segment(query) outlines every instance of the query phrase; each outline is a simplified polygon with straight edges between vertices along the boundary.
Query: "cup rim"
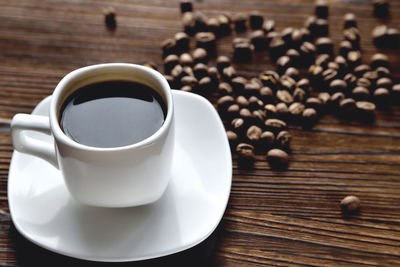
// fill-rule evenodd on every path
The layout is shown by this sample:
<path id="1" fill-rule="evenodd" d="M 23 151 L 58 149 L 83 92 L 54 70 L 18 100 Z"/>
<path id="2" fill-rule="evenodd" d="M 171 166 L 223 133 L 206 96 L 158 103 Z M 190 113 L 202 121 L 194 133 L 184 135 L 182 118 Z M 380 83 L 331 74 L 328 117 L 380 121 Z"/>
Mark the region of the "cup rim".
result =
<path id="1" fill-rule="evenodd" d="M 86 151 L 119 151 L 128 150 L 136 148 L 140 148 L 148 146 L 166 134 L 172 122 L 174 110 L 171 89 L 167 81 L 162 74 L 152 69 L 141 65 L 129 63 L 105 63 L 101 64 L 97 64 L 84 67 L 75 70 L 69 73 L 61 79 L 61 80 L 57 85 L 52 95 L 49 113 L 50 124 L 55 140 L 67 146 Z M 124 146 L 112 147 L 96 147 L 82 144 L 75 141 L 66 135 L 62 130 L 58 120 L 57 111 L 58 101 L 72 80 L 78 79 L 80 77 L 100 69 L 112 69 L 115 68 L 123 68 L 141 72 L 146 72 L 161 84 L 161 89 L 165 95 L 165 99 L 167 107 L 166 117 L 162 126 L 154 133 L 150 136 L 138 142 Z"/>

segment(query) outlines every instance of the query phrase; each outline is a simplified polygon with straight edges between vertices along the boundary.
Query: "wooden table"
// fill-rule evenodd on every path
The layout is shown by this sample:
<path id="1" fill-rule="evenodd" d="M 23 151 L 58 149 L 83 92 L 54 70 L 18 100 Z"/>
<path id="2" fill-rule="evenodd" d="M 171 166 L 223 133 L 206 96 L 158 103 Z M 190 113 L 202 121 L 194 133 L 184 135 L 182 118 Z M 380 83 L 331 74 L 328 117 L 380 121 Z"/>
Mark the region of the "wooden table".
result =
<path id="1" fill-rule="evenodd" d="M 182 253 L 160 259 L 130 264 L 128 266 L 179 265 L 184 261 L 189 267 L 195 263 L 204 266 L 290 266 L 400 266 L 400 108 L 396 106 L 389 110 L 378 111 L 374 125 L 367 125 L 353 121 L 343 121 L 332 115 L 325 115 L 311 131 L 294 126 L 289 127 L 293 136 L 291 160 L 288 171 L 271 171 L 263 156 L 258 156 L 254 168 L 250 170 L 240 169 L 234 157 L 232 191 L 226 212 L 217 230 L 202 244 Z M 89 0 L 64 1 L 58 0 L 24 0 L 18 1 L 0 0 L 0 118 L 9 119 L 18 112 L 29 113 L 41 99 L 50 94 L 60 79 L 70 71 L 83 66 L 105 62 L 122 62 L 143 63 L 150 61 L 162 64 L 160 43 L 182 29 L 178 2 L 154 0 L 145 1 Z M 7 187 L 9 164 L 13 150 L 7 126 L 2 126 L 0 135 L 0 266 L 79 265 L 109 265 L 81 261 L 54 254 L 32 244 L 18 234 L 8 216 Z M 278 31 L 288 26 L 300 27 L 307 16 L 313 14 L 313 1 L 214 0 L 195 2 L 195 8 L 213 16 L 222 12 L 250 12 L 257 9 L 268 18 L 276 20 Z M 370 1 L 355 0 L 331 1 L 329 22 L 332 37 L 336 44 L 342 38 L 342 18 L 344 13 L 350 11 L 356 14 L 362 37 L 361 43 L 364 61 L 368 62 L 372 54 L 378 51 L 372 44 L 370 34 L 373 27 L 382 22 L 372 16 Z M 257 75 L 261 70 L 275 69 L 267 57 L 261 57 L 248 64 L 236 65 L 241 73 L 249 77 Z M 360 213 L 352 216 L 343 216 L 339 207 L 340 200 L 351 193 L 361 198 L 362 206 Z M 117 31 L 111 32 L 105 28 L 102 9 L 112 5 L 117 11 Z M 400 2 L 391 1 L 391 18 L 383 22 L 400 29 Z M 400 79 L 400 50 L 388 51 L 394 77 Z M 219 54 L 231 54 L 231 36 L 218 41 Z"/>

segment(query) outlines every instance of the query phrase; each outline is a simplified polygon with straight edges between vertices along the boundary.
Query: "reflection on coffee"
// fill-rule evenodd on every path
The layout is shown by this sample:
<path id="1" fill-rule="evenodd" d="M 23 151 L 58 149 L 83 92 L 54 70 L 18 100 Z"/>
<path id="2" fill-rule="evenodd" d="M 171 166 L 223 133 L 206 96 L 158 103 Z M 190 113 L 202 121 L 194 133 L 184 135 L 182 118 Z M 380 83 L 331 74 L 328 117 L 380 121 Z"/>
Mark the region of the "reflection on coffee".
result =
<path id="1" fill-rule="evenodd" d="M 164 122 L 166 115 L 166 107 L 160 95 L 151 88 L 145 85 L 139 83 L 128 81 L 106 81 L 88 85 L 78 89 L 68 97 L 62 106 L 60 114 L 60 125 L 65 134 L 75 141 L 88 146 L 107 148 L 108 147 L 118 147 L 133 144 L 143 140 L 152 135 L 161 127 Z"/>

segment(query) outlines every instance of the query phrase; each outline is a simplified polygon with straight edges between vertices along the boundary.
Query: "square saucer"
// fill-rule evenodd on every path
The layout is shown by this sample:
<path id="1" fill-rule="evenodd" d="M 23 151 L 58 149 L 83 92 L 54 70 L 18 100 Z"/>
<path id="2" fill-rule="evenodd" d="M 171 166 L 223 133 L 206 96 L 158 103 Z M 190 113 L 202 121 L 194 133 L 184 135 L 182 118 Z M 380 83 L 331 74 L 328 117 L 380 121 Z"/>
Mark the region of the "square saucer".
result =
<path id="1" fill-rule="evenodd" d="M 232 160 L 228 142 L 223 125 L 213 106 L 203 97 L 190 93 L 172 90 L 175 109 L 176 145 L 170 183 L 163 196 L 157 202 L 143 206 L 128 208 L 100 208 L 83 205 L 73 200 L 69 194 L 59 171 L 44 160 L 33 156 L 14 151 L 10 166 L 8 182 L 8 196 L 10 212 L 16 229 L 26 238 L 36 244 L 51 251 L 79 259 L 110 262 L 136 261 L 164 256 L 182 251 L 197 245 L 208 237 L 216 228 L 223 216 L 230 195 L 232 176 Z M 39 103 L 31 114 L 47 116 L 51 97 L 50 95 Z M 52 137 L 36 133 L 28 132 L 24 134 L 36 137 L 48 142 L 53 142 Z"/>

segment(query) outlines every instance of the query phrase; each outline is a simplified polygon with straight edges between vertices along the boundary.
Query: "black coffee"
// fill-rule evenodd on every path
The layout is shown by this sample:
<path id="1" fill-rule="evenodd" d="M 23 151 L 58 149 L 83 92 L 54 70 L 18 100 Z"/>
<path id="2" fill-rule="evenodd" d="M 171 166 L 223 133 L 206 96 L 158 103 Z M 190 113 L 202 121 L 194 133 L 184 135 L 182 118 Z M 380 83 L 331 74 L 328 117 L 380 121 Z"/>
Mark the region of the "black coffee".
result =
<path id="1" fill-rule="evenodd" d="M 65 134 L 77 142 L 89 146 L 106 148 L 107 147 L 118 147 L 133 144 L 145 139 L 153 134 L 161 127 L 164 122 L 166 114 L 166 108 L 159 94 L 149 87 L 139 83 L 128 81 L 107 81 L 91 84 L 80 88 L 68 97 L 62 107 L 60 115 L 60 125 Z"/>

